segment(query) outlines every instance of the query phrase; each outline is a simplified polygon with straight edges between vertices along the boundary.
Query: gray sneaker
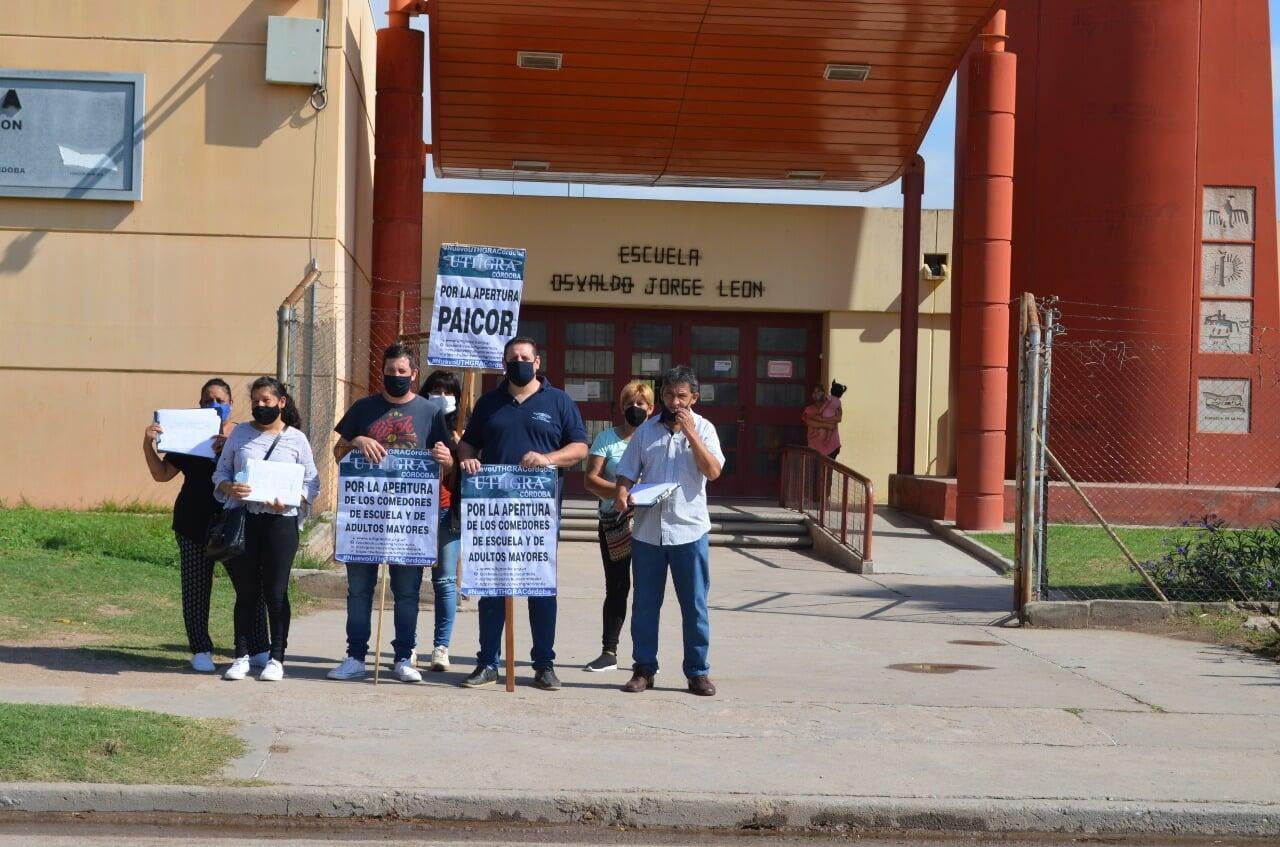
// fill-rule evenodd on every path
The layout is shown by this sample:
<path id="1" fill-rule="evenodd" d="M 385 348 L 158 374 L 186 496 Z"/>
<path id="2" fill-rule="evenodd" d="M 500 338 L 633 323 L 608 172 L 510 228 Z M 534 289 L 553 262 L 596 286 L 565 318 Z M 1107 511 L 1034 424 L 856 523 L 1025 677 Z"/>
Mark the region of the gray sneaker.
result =
<path id="1" fill-rule="evenodd" d="M 497 681 L 498 675 L 496 668 L 484 667 L 477 667 L 461 684 L 462 687 L 475 688 L 493 684 Z"/>
<path id="2" fill-rule="evenodd" d="M 537 688 L 549 691 L 557 691 L 561 689 L 561 683 L 554 671 L 553 667 L 536 671 L 533 684 Z"/>

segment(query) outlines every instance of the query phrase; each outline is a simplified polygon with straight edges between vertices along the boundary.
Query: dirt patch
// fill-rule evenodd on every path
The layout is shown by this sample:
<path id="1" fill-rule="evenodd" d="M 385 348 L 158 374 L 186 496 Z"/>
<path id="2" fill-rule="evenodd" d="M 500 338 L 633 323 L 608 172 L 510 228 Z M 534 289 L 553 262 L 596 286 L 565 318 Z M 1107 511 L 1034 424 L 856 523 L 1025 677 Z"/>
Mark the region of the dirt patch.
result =
<path id="1" fill-rule="evenodd" d="M 1244 628 L 1244 615 L 1220 614 L 1206 614 L 1185 616 L 1126 630 L 1181 640 L 1233 648 L 1275 661 L 1280 661 L 1280 634 L 1272 632 L 1257 632 Z"/>

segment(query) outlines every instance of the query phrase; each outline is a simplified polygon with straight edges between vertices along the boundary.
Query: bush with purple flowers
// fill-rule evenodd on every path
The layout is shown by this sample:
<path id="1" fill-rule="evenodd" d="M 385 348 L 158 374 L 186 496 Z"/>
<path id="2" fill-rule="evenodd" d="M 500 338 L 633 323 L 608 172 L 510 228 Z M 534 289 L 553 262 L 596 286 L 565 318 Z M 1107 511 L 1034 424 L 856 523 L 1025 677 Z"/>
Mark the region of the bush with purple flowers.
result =
<path id="1" fill-rule="evenodd" d="M 1188 531 L 1165 540 L 1167 553 L 1155 560 L 1143 564 L 1171 601 L 1210 601 L 1273 600 L 1280 596 L 1280 520 L 1273 521 L 1269 527 L 1241 529 L 1229 528 L 1224 520 L 1212 514 L 1186 524 Z"/>

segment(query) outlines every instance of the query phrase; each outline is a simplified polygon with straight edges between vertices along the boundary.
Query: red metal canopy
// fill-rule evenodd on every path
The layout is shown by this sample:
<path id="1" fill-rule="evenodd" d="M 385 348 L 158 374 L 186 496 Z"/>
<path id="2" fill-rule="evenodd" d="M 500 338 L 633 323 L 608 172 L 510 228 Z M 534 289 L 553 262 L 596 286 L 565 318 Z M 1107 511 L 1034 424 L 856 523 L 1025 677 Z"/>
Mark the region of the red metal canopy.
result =
<path id="1" fill-rule="evenodd" d="M 665 185 L 870 189 L 897 179 L 919 146 L 964 51 L 995 5 L 994 0 L 626 0 L 432 0 L 430 27 L 432 150 L 438 176 Z M 828 79 L 830 65 L 839 66 L 832 76 L 857 75 L 856 65 L 870 67 L 866 80 Z M 559 64 L 558 70 L 519 66 L 519 53 L 537 53 L 531 64 Z"/>

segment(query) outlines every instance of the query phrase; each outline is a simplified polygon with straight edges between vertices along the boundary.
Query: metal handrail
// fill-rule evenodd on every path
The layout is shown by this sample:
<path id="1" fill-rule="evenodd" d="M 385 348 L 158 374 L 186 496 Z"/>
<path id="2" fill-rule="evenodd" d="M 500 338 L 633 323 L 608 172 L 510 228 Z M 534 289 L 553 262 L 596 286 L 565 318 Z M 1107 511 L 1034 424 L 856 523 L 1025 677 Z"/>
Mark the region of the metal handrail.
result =
<path id="1" fill-rule="evenodd" d="M 874 512 L 874 485 L 868 477 L 807 447 L 785 444 L 782 448 L 782 461 L 779 505 L 808 515 L 821 527 L 858 555 L 864 563 L 871 562 Z M 863 525 L 860 532 L 855 531 L 851 542 L 849 523 L 850 485 L 861 488 L 863 500 L 860 511 Z M 840 491 L 840 505 L 837 526 L 833 526 L 836 516 L 829 515 L 830 493 L 833 476 L 839 479 Z"/>

